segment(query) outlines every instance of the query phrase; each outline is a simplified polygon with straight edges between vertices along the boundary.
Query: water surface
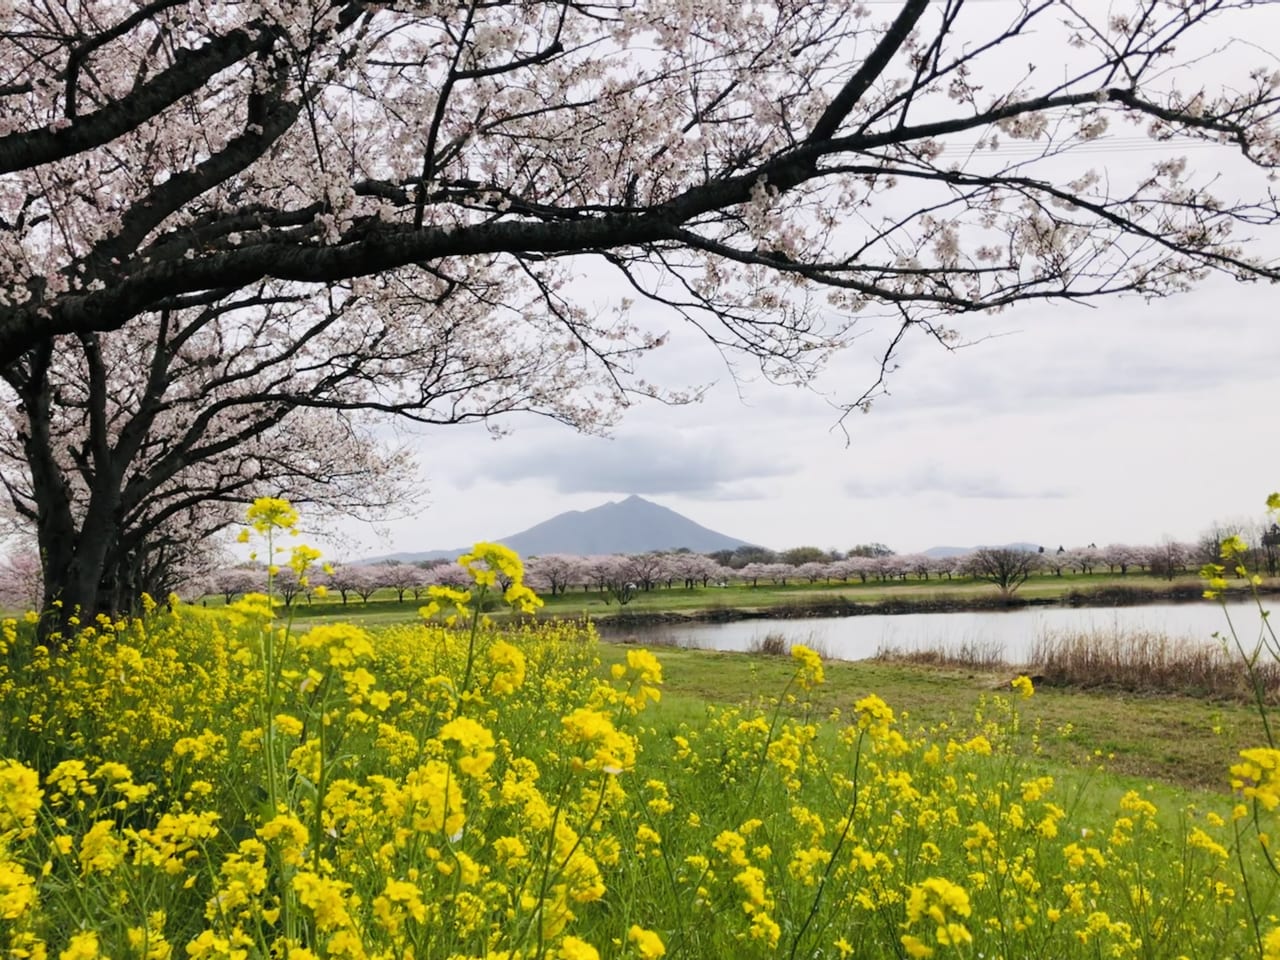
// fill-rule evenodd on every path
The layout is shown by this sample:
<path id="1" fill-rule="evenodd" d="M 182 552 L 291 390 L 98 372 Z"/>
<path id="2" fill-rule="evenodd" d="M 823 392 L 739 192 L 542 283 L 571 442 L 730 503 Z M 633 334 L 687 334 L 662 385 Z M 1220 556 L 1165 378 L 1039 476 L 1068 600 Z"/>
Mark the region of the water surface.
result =
<path id="1" fill-rule="evenodd" d="M 624 627 L 600 627 L 603 638 L 653 645 L 676 645 L 727 651 L 753 650 L 768 634 L 782 634 L 790 644 L 807 644 L 834 658 L 852 660 L 868 658 L 887 648 L 902 651 L 941 650 L 955 652 L 967 646 L 1015 664 L 1027 662 L 1035 639 L 1057 633 L 1095 633 L 1110 637 L 1135 632 L 1151 632 L 1177 640 L 1185 639 L 1215 644 L 1214 632 L 1226 634 L 1227 622 L 1220 604 L 1207 602 L 1096 608 L 1035 606 L 1006 611 L 950 612 L 820 618 L 747 620 L 724 623 L 661 624 Z M 1243 638 L 1255 638 L 1259 623 L 1256 604 L 1242 601 L 1227 604 L 1228 611 Z"/>

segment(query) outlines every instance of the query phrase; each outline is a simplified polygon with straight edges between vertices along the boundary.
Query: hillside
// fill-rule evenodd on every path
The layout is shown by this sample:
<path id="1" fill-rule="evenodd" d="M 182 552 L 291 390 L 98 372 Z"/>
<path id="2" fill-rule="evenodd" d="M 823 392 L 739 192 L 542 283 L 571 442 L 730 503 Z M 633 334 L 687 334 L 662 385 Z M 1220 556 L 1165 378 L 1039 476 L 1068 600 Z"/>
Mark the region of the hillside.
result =
<path id="1" fill-rule="evenodd" d="M 980 545 L 971 547 L 937 546 L 922 551 L 924 555 L 937 558 L 948 558 L 956 556 L 966 555 L 975 551 L 991 545 Z M 999 545 L 999 547 L 1030 552 L 1036 552 L 1041 549 L 1039 545 L 1026 542 L 1018 542 Z"/>

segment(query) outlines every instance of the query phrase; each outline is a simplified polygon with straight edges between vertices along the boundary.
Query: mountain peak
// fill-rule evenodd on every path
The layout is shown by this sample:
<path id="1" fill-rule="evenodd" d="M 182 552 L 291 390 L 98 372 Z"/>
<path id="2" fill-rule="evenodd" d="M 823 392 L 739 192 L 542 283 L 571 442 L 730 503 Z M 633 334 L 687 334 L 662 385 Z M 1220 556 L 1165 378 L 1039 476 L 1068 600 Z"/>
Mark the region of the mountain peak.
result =
<path id="1" fill-rule="evenodd" d="M 525 557 L 557 553 L 580 555 L 656 552 L 684 548 L 700 553 L 745 546 L 746 542 L 706 528 L 668 508 L 633 494 L 620 501 L 609 501 L 591 509 L 566 511 L 523 531 L 496 540 Z M 394 558 L 409 561 L 455 555 L 460 551 L 432 551 L 428 553 L 397 553 Z"/>
<path id="2" fill-rule="evenodd" d="M 668 508 L 633 494 L 620 501 L 612 501 L 588 510 L 564 512 L 526 530 L 501 539 L 502 543 L 527 556 L 555 553 L 583 555 L 661 551 L 684 547 L 699 553 L 742 546 L 745 542 L 704 527 Z"/>

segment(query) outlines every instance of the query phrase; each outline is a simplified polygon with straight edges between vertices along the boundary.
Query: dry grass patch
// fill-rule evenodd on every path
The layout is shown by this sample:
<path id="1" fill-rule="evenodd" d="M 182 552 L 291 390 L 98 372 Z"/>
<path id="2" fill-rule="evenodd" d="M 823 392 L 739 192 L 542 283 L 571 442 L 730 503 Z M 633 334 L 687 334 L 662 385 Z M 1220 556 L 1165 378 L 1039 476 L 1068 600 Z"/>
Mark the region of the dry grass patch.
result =
<path id="1" fill-rule="evenodd" d="M 1190 637 L 1172 637 L 1159 633 L 1139 630 L 1050 633 L 1039 637 L 1032 646 L 1030 661 L 1048 684 L 1086 689 L 1107 688 L 1136 692 L 1181 694 L 1196 697 L 1234 699 L 1253 702 L 1255 694 L 1249 675 L 1238 653 L 1221 645 Z M 1280 664 L 1270 660 L 1259 663 L 1253 672 L 1266 702 L 1280 702 Z"/>

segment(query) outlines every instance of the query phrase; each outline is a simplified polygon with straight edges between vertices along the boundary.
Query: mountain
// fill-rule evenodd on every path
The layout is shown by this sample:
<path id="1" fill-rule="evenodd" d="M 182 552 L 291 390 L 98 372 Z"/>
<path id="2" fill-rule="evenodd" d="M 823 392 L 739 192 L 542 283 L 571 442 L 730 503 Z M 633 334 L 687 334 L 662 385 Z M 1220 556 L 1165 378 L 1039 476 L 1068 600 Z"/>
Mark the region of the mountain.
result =
<path id="1" fill-rule="evenodd" d="M 559 553 L 579 555 L 650 552 L 685 548 L 700 553 L 745 546 L 746 542 L 708 529 L 670 509 L 634 495 L 618 502 L 610 502 L 586 511 L 570 511 L 562 513 L 525 530 L 496 540 L 524 556 L 532 556 Z M 392 559 L 407 562 L 456 557 L 467 548 L 458 549 L 396 554 L 371 559 L 363 562 Z"/>
<path id="2" fill-rule="evenodd" d="M 972 547 L 935 546 L 923 551 L 924 555 L 936 558 L 948 558 L 968 554 L 976 550 L 994 545 L 977 545 Z M 1007 544 L 995 545 L 1001 548 L 1015 549 L 1030 552 L 1036 552 L 1040 551 L 1040 545 L 1026 542 L 1016 542 Z"/>

